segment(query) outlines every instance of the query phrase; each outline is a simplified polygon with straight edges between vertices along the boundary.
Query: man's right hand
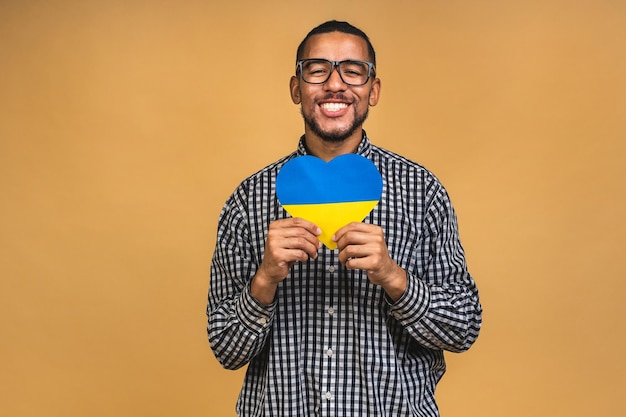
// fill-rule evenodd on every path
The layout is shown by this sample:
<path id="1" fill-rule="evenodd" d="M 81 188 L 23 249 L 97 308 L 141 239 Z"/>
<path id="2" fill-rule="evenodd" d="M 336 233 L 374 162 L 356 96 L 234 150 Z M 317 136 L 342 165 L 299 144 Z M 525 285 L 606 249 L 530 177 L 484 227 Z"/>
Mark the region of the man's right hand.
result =
<path id="1" fill-rule="evenodd" d="M 318 237 L 321 233 L 321 229 L 311 222 L 298 218 L 288 218 L 275 221 L 270 224 L 267 237 L 264 257 L 260 266 L 251 283 L 251 293 L 259 302 L 265 305 L 271 304 L 274 299 L 278 283 L 286 278 L 292 265 L 297 261 L 306 262 L 309 258 L 316 259 L 322 244 Z"/>

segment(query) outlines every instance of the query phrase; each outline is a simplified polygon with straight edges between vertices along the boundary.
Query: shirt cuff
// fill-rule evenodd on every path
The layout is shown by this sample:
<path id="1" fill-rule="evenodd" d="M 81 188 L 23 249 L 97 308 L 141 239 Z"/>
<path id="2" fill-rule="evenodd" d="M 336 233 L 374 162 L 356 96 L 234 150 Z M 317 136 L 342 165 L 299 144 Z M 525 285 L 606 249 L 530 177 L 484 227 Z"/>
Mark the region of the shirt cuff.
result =
<path id="1" fill-rule="evenodd" d="M 276 305 L 276 301 L 267 306 L 263 305 L 251 295 L 250 285 L 248 285 L 242 293 L 235 309 L 238 320 L 246 328 L 255 333 L 261 333 L 268 329 L 271 325 L 273 320 L 274 312 Z"/>
<path id="2" fill-rule="evenodd" d="M 403 295 L 394 303 L 390 298 L 386 297 L 387 302 L 390 306 L 389 312 L 395 319 L 399 321 L 405 326 L 410 326 L 416 323 L 425 315 L 429 308 L 431 299 L 431 294 L 430 289 L 423 281 L 416 277 L 407 273 L 407 287 Z"/>

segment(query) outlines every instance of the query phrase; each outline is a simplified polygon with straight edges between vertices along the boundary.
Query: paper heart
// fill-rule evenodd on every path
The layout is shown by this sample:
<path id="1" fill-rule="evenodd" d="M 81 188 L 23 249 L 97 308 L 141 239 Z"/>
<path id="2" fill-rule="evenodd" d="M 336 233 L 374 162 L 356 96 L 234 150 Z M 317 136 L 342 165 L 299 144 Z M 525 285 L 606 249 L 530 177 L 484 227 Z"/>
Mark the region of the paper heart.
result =
<path id="1" fill-rule="evenodd" d="M 376 166 L 368 159 L 356 154 L 346 154 L 337 157 L 328 162 L 313 156 L 302 156 L 292 159 L 283 166 L 276 178 L 276 192 L 278 200 L 286 211 L 293 217 L 300 217 L 317 225 L 323 231 L 318 239 L 333 251 L 337 246 L 332 237 L 337 230 L 353 221 L 361 222 L 378 203 L 382 193 L 382 178 Z"/>

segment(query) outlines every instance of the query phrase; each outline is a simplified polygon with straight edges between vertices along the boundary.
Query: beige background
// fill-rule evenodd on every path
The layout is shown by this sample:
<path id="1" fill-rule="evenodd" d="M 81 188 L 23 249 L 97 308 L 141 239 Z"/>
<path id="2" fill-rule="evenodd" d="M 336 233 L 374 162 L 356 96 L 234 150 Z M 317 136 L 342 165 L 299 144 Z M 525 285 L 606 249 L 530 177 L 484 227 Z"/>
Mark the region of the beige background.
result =
<path id="1" fill-rule="evenodd" d="M 1 1 L 0 9 L 0 405 L 2 416 L 231 416 L 243 373 L 222 370 L 210 351 L 205 334 L 205 300 L 218 214 L 225 199 L 244 177 L 292 150 L 303 129 L 298 108 L 291 103 L 287 91 L 297 45 L 311 27 L 330 18 L 347 19 L 370 34 L 378 53 L 383 97 L 365 125 L 374 142 L 423 163 L 440 177 L 453 197 L 469 262 L 480 289 L 485 312 L 483 333 L 468 354 L 448 355 L 449 369 L 437 392 L 443 416 L 623 416 L 626 387 L 624 273 L 626 137 L 626 2 L 618 0 L 444 1 L 324 1 L 309 3 L 286 1 Z"/>

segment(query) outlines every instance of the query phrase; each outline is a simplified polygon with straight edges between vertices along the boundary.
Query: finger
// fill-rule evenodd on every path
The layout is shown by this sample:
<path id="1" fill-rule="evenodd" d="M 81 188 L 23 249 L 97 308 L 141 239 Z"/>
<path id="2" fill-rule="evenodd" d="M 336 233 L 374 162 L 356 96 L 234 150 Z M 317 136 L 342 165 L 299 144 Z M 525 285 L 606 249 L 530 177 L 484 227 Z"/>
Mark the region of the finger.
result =
<path id="1" fill-rule="evenodd" d="M 369 251 L 368 251 L 367 247 L 360 245 L 349 245 L 339 250 L 339 261 L 347 266 L 350 261 L 358 259 L 364 259 L 371 255 Z M 350 265 L 354 265 L 353 261 Z"/>
<path id="2" fill-rule="evenodd" d="M 338 242 L 345 234 L 354 229 L 356 223 L 354 222 L 348 224 L 336 231 L 332 238 L 333 241 Z"/>
<path id="3" fill-rule="evenodd" d="M 305 230 L 315 236 L 318 236 L 322 234 L 322 230 L 315 224 L 309 221 L 299 217 L 289 217 L 289 218 L 277 220 L 271 224 L 284 229 L 297 228 L 301 228 Z"/>
<path id="4" fill-rule="evenodd" d="M 288 228 L 271 228 L 268 232 L 267 243 L 273 247 L 279 248 L 300 249 L 305 251 L 310 257 L 317 257 L 317 252 L 321 247 L 321 243 L 318 237 L 312 234 L 307 230 L 299 227 L 292 227 Z"/>
<path id="5" fill-rule="evenodd" d="M 369 234 L 373 233 L 377 233 L 380 229 L 378 226 L 366 223 L 353 222 L 339 229 L 333 236 L 333 240 L 337 242 L 341 239 L 348 234 L 359 233 Z"/>
<path id="6" fill-rule="evenodd" d="M 287 239 L 283 242 L 285 247 L 294 250 L 299 250 L 305 253 L 305 259 L 299 259 L 306 262 L 306 256 L 316 259 L 318 255 L 318 251 L 320 248 L 320 241 L 316 237 L 312 237 L 310 234 L 306 236 L 302 236 L 294 237 Z"/>
<path id="7" fill-rule="evenodd" d="M 315 236 L 319 236 L 322 232 L 320 228 L 315 224 L 311 222 L 301 218 L 296 217 L 294 218 L 290 218 L 291 222 L 290 223 L 291 227 L 295 227 L 302 228 L 310 233 Z"/>
<path id="8" fill-rule="evenodd" d="M 347 269 L 358 270 L 369 270 L 369 263 L 367 259 L 368 258 L 349 258 L 344 264 L 344 265 Z"/>
<path id="9" fill-rule="evenodd" d="M 321 247 L 318 237 L 322 232 L 320 228 L 314 224 L 301 218 L 289 218 L 275 221 L 271 223 L 267 234 L 272 234 L 272 237 L 295 237 L 302 236 L 306 238 L 311 242 Z"/>
<path id="10" fill-rule="evenodd" d="M 339 260 L 350 265 L 354 265 L 354 262 L 347 263 L 350 258 L 359 259 L 368 258 L 367 261 L 374 264 L 384 257 L 387 252 L 386 243 L 382 234 L 382 230 L 375 226 L 366 228 L 356 227 L 348 230 L 343 233 L 337 243 L 339 251 Z M 367 231 L 362 231 L 367 228 Z"/>
<path id="11" fill-rule="evenodd" d="M 283 254 L 282 252 L 281 257 L 286 263 L 289 268 L 296 262 L 306 262 L 309 258 L 307 252 L 301 249 L 293 249 L 283 249 Z"/>
<path id="12" fill-rule="evenodd" d="M 295 262 L 306 262 L 310 257 L 317 258 L 317 252 L 310 253 L 305 249 L 289 247 L 289 242 L 287 247 L 282 246 L 277 244 L 269 245 L 266 250 L 261 266 L 273 280 L 278 281 L 284 279 Z"/>
<path id="13" fill-rule="evenodd" d="M 266 244 L 270 252 L 274 253 L 273 257 L 278 257 L 282 250 L 296 250 L 304 252 L 304 259 L 301 257 L 296 257 L 296 260 L 306 260 L 307 256 L 316 259 L 321 245 L 317 236 L 312 235 L 309 231 L 300 227 L 280 227 L 280 225 L 271 225 L 269 230 Z"/>
<path id="14" fill-rule="evenodd" d="M 335 240 L 338 248 L 340 252 L 344 250 L 350 246 L 360 246 L 372 244 L 377 241 L 375 234 L 369 233 L 359 232 L 361 231 L 348 230 L 339 235 L 339 238 Z"/>

